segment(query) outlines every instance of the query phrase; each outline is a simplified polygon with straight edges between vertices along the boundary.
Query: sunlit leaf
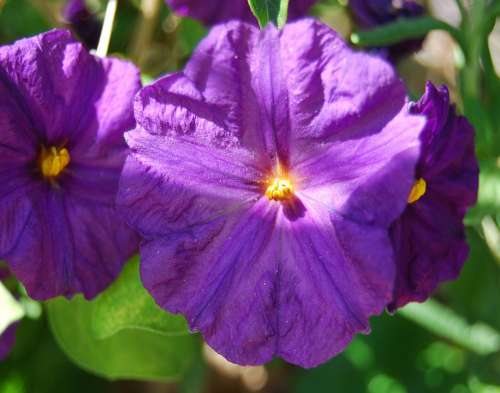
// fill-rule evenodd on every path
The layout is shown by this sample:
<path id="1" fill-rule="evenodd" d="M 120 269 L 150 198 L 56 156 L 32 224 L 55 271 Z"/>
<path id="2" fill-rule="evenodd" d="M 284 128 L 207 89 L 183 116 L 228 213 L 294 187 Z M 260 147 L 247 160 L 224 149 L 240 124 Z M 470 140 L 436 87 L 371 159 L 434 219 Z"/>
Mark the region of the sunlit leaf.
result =
<path id="1" fill-rule="evenodd" d="M 137 329 L 149 331 L 162 335 L 185 335 L 189 333 L 186 321 L 181 316 L 169 314 L 156 305 L 153 299 L 144 288 L 139 276 L 139 263 L 137 258 L 126 265 L 122 274 L 110 287 L 93 302 L 92 328 L 96 338 L 107 338 L 125 329 Z"/>
<path id="2" fill-rule="evenodd" d="M 92 318 L 95 308 L 95 302 L 85 301 L 80 295 L 69 301 L 62 298 L 53 300 L 48 303 L 48 313 L 50 325 L 53 333 L 62 350 L 77 364 L 85 370 L 110 379 L 169 380 L 173 380 L 179 377 L 184 373 L 198 353 L 198 338 L 193 335 L 173 336 L 169 337 L 144 330 L 132 329 L 123 330 L 108 338 L 99 340 L 92 333 Z"/>

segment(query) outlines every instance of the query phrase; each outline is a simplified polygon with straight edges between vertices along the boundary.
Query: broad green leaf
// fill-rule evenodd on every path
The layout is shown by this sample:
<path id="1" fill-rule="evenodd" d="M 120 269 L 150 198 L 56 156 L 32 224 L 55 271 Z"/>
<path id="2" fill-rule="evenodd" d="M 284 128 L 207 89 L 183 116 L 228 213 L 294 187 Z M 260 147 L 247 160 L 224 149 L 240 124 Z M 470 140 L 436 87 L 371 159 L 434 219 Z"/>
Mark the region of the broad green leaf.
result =
<path id="1" fill-rule="evenodd" d="M 389 23 L 373 29 L 364 31 L 358 31 L 351 35 L 351 41 L 355 44 L 361 46 L 380 47 L 395 44 L 410 39 L 419 38 L 425 36 L 429 31 L 438 29 L 448 31 L 458 42 L 462 41 L 461 34 L 456 28 L 446 23 L 430 17 L 419 17 L 421 18 L 400 19 L 392 23 Z"/>
<path id="2" fill-rule="evenodd" d="M 108 338 L 100 340 L 94 337 L 92 333 L 92 320 L 95 308 L 95 303 L 84 300 L 80 295 L 70 301 L 61 298 L 50 301 L 47 305 L 50 325 L 53 333 L 62 350 L 77 364 L 85 370 L 110 379 L 128 379 L 169 381 L 180 377 L 187 369 L 198 353 L 198 338 L 193 335 L 175 336 L 169 337 L 151 332 L 137 329 L 126 329 Z"/>
<path id="3" fill-rule="evenodd" d="M 398 314 L 415 322 L 438 336 L 445 338 L 458 345 L 471 351 L 481 355 L 487 355 L 495 352 L 500 351 L 500 334 L 495 330 L 489 326 L 479 322 L 473 324 L 469 324 L 460 316 L 450 309 L 434 300 L 430 299 L 424 303 L 412 303 L 399 310 Z"/>
<path id="4" fill-rule="evenodd" d="M 189 334 L 187 324 L 182 316 L 169 314 L 156 305 L 153 299 L 144 288 L 140 279 L 138 259 L 135 259 L 126 265 L 122 274 L 109 288 L 94 301 L 92 324 L 93 334 L 100 339 L 107 338 L 125 329 L 137 329 L 149 331 L 162 335 L 184 335 Z"/>
<path id="5" fill-rule="evenodd" d="M 0 281 L 0 311 L 1 309 L 0 318 L 0 335 L 6 329 L 13 323 L 21 319 L 24 315 L 24 311 L 22 307 L 10 293 Z"/>
<path id="6" fill-rule="evenodd" d="M 48 19 L 48 13 L 42 15 L 40 8 L 34 6 L 30 0 L 0 0 L 0 4 L 4 2 L 3 7 L 0 7 L 0 43 L 10 43 L 22 37 L 28 37 L 48 30 L 53 27 Z"/>
<path id="7" fill-rule="evenodd" d="M 200 41 L 205 37 L 207 33 L 207 29 L 199 22 L 193 19 L 187 18 L 186 17 L 181 19 L 178 29 L 177 34 L 177 38 L 180 45 L 182 49 L 182 56 L 189 56 L 193 51 Z"/>
<path id="8" fill-rule="evenodd" d="M 270 22 L 274 24 L 280 28 L 284 26 L 286 23 L 288 15 L 288 6 L 289 0 L 248 0 L 249 5 L 253 13 L 257 19 L 259 24 L 262 29 Z"/>
<path id="9" fill-rule="evenodd" d="M 476 225 L 480 224 L 483 218 L 488 215 L 495 217 L 496 215 L 500 215 L 500 162 L 496 162 L 499 160 L 485 160 L 480 163 L 479 187 L 478 200 L 476 206 L 471 209 L 467 214 L 465 222 L 469 225 Z"/>

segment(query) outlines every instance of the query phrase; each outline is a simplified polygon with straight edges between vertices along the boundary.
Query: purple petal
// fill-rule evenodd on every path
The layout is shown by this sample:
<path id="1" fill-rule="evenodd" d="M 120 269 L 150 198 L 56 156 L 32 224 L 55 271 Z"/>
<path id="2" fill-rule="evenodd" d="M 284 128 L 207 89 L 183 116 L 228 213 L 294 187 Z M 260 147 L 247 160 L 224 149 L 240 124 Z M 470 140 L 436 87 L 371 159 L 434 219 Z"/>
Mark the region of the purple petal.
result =
<path id="1" fill-rule="evenodd" d="M 117 97 L 124 94 L 124 88 L 113 94 L 114 89 L 119 86 L 117 78 L 121 75 L 126 86 L 129 87 L 132 75 L 137 90 L 139 86 L 136 75 L 137 71 L 131 66 L 116 60 L 106 61 L 102 64 L 87 52 L 84 47 L 73 39 L 68 31 L 60 30 L 54 31 L 31 38 L 18 41 L 13 45 L 0 47 L 0 66 L 10 79 L 5 82 L 11 92 L 15 90 L 14 96 L 24 112 L 24 116 L 31 121 L 31 129 L 48 144 L 58 144 L 68 141 L 68 146 L 72 147 L 73 140 L 76 135 L 94 127 L 97 114 L 93 106 L 89 104 L 104 98 Z M 107 92 L 103 91 L 108 81 L 108 75 L 114 79 Z M 101 109 L 105 114 L 113 112 L 109 107 Z M 122 100 L 130 101 L 131 97 L 122 96 Z M 122 110 L 122 103 L 118 100 L 117 105 Z M 119 110 L 115 116 L 123 114 Z M 115 62 L 123 65 L 114 65 Z"/>
<path id="2" fill-rule="evenodd" d="M 211 38 L 201 42 L 184 71 L 186 77 L 193 81 L 199 95 L 206 104 L 209 111 L 217 113 L 219 123 L 224 125 L 240 144 L 260 154 L 259 160 L 269 166 L 273 164 L 267 152 L 274 149 L 274 141 L 268 128 L 264 130 L 267 117 L 260 106 L 260 101 L 266 98 L 259 95 L 259 87 L 263 82 L 257 80 L 259 73 L 253 68 L 258 67 L 264 72 L 266 66 L 272 66 L 269 62 L 259 62 L 255 55 L 254 48 L 258 46 L 259 32 L 255 27 L 240 23 L 229 23 L 212 28 Z M 270 29 L 269 33 L 275 36 L 275 29 Z"/>
<path id="3" fill-rule="evenodd" d="M 476 202 L 478 187 L 478 166 L 474 151 L 474 130 L 464 117 L 455 115 L 455 109 L 450 105 L 448 92 L 446 88 L 437 89 L 429 82 L 424 96 L 411 108 L 411 112 L 425 115 L 428 120 L 422 134 L 422 153 L 417 168 L 416 177 L 425 179 L 427 186 L 426 193 L 414 203 L 407 206 L 401 218 L 393 225 L 392 236 L 398 264 L 398 275 L 393 301 L 389 308 L 393 310 L 412 301 L 425 301 L 441 281 L 456 279 L 468 254 L 463 219 L 467 208 Z"/>
<path id="4" fill-rule="evenodd" d="M 263 178 L 262 172 L 255 166 L 252 156 L 245 150 L 230 148 L 211 148 L 200 139 L 186 137 L 177 139 L 170 137 L 154 136 L 138 130 L 128 134 L 127 139 L 133 153 L 128 159 L 124 169 L 118 199 L 118 204 L 127 208 L 125 212 L 129 221 L 146 237 L 160 234 L 193 222 L 197 223 L 239 208 L 257 198 L 263 186 L 256 180 Z"/>
<path id="5" fill-rule="evenodd" d="M 16 325 L 14 324 L 7 328 L 0 336 L 0 361 L 5 360 L 10 353 L 15 343 L 16 335 Z"/>
<path id="6" fill-rule="evenodd" d="M 258 364 L 269 361 L 275 356 L 280 356 L 294 363 L 310 368 L 326 360 L 343 349 L 356 332 L 369 332 L 367 315 L 380 313 L 391 296 L 394 267 L 384 263 L 393 256 L 386 231 L 378 228 L 368 228 L 333 214 L 329 220 L 329 211 L 313 200 L 306 207 L 306 216 L 292 224 L 280 209 L 263 199 L 251 208 L 227 217 L 219 217 L 208 223 L 191 227 L 189 231 L 146 243 L 142 249 L 142 277 L 145 284 L 162 307 L 174 312 L 181 312 L 186 316 L 192 329 L 203 331 L 206 341 L 231 361 L 241 364 Z M 360 250 L 359 243 L 384 245 Z"/>
<path id="7" fill-rule="evenodd" d="M 413 184 L 414 166 L 419 154 L 419 133 L 424 124 L 424 119 L 409 115 L 404 107 L 401 112 L 390 122 L 381 129 L 376 129 L 376 122 L 371 129 L 367 127 L 356 132 L 348 132 L 327 143 L 319 138 L 315 155 L 298 163 L 294 175 L 304 192 L 349 219 L 387 227 L 399 216 L 406 206 L 406 197 L 409 193 Z"/>
<path id="8" fill-rule="evenodd" d="M 295 23 L 293 28 L 283 30 L 281 41 L 281 57 L 283 61 L 284 79 L 290 92 L 289 103 L 292 123 L 293 144 L 299 144 L 301 150 L 312 142 L 340 135 L 343 132 L 355 133 L 364 132 L 375 124 L 379 130 L 400 111 L 405 102 L 406 96 L 405 89 L 391 65 L 382 59 L 365 53 L 352 51 L 339 36 L 329 28 L 310 19 L 306 19 Z"/>
<path id="9" fill-rule="evenodd" d="M 43 300 L 60 295 L 70 296 L 81 292 L 88 298 L 94 297 L 115 279 L 121 270 L 122 264 L 135 252 L 136 242 L 135 236 L 117 216 L 113 208 L 87 204 L 58 192 L 42 192 L 33 196 L 29 219 L 18 241 L 18 245 L 6 258 L 13 273 L 25 286 L 30 296 L 36 299 Z"/>

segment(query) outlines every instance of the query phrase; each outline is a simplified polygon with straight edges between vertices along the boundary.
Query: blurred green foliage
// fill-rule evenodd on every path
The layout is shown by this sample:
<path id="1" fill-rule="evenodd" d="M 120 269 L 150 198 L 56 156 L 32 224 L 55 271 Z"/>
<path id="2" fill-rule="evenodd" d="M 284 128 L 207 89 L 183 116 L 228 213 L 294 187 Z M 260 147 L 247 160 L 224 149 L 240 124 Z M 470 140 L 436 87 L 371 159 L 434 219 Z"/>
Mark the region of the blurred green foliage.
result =
<path id="1" fill-rule="evenodd" d="M 148 293 L 141 283 L 139 275 L 139 260 L 135 258 L 126 265 L 120 277 L 102 294 L 93 302 L 93 311 L 91 328 L 94 336 L 98 339 L 106 339 L 122 331 L 130 329 L 145 331 L 165 336 L 176 336 L 189 335 L 187 324 L 182 316 L 176 316 L 163 312 Z"/>
<path id="2" fill-rule="evenodd" d="M 500 358 L 498 336 L 500 329 L 500 262 L 494 257 L 497 245 L 487 242 L 486 227 L 494 232 L 500 223 L 500 85 L 487 42 L 500 11 L 500 1 L 475 0 L 471 2 L 456 0 L 462 15 L 460 26 L 455 27 L 428 17 L 410 23 L 400 22 L 351 36 L 353 42 L 364 46 L 394 43 L 406 37 L 416 37 L 436 28 L 449 32 L 459 44 L 457 59 L 457 104 L 476 127 L 478 153 L 481 160 L 479 204 L 469 212 L 466 222 L 471 253 L 459 280 L 442 286 L 431 303 L 410 306 L 393 316 L 386 314 L 372 320 L 373 333 L 355 339 L 344 353 L 314 370 L 304 370 L 276 361 L 269 365 L 270 382 L 264 391 L 368 393 L 500 393 Z M 191 393 L 215 391 L 207 381 L 214 377 L 200 353 L 200 339 L 186 334 L 186 325 L 182 318 L 170 316 L 162 312 L 142 288 L 137 270 L 137 261 L 132 261 L 117 282 L 92 303 L 78 297 L 70 301 L 59 299 L 49 302 L 40 318 L 35 304 L 22 294 L 20 301 L 28 315 L 20 325 L 17 345 L 8 360 L 0 364 L 0 393 L 117 392 L 176 391 Z M 144 83 L 149 83 L 162 74 L 180 69 L 207 30 L 196 21 L 175 17 L 162 3 L 153 19 L 146 19 L 139 0 L 121 0 L 111 44 L 111 53 L 132 60 L 142 68 Z M 0 0 L 0 45 L 64 25 L 59 14 L 64 0 Z M 326 0 L 313 11 L 319 17 L 336 27 L 343 27 L 348 14 L 345 9 L 345 1 Z M 148 390 L 148 385 L 137 385 L 135 389 L 108 380 L 117 378 L 168 379 L 178 376 L 178 386 L 172 390 L 166 385 L 156 390 Z M 106 1 L 89 0 L 89 5 L 102 17 Z"/>
<path id="3" fill-rule="evenodd" d="M 78 296 L 72 300 L 60 299 L 53 300 L 48 303 L 48 315 L 52 331 L 61 348 L 73 361 L 84 369 L 110 379 L 171 380 L 179 377 L 190 365 L 197 353 L 198 339 L 196 335 L 169 335 L 150 330 L 130 326 L 125 328 L 122 326 L 113 334 L 103 337 L 95 333 L 94 321 L 100 314 L 95 312 L 100 300 L 89 302 Z M 160 317 L 162 312 L 158 310 Z"/>

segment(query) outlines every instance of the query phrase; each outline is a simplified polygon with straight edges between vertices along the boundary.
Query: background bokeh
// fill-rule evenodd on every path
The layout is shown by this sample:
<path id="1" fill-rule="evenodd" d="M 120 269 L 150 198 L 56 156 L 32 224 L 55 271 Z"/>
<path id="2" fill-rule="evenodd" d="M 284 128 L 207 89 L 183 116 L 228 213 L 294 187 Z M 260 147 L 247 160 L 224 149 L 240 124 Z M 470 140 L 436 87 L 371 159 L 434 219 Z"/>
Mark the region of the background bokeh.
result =
<path id="1" fill-rule="evenodd" d="M 447 84 L 460 111 L 465 112 L 476 126 L 479 157 L 481 162 L 481 185 L 479 204 L 466 218 L 471 254 L 458 281 L 442 285 L 431 301 L 421 305 L 410 305 L 394 315 L 385 314 L 372 320 L 373 333 L 357 337 L 344 353 L 316 369 L 304 370 L 277 360 L 266 366 L 244 368 L 230 364 L 204 346 L 200 336 L 185 344 L 181 336 L 168 336 L 163 343 L 175 353 L 162 356 L 162 352 L 139 354 L 139 347 L 148 341 L 131 335 L 114 346 L 115 358 L 91 350 L 100 346 L 94 337 L 83 342 L 81 349 L 105 370 L 116 364 L 128 363 L 151 368 L 151 363 L 172 362 L 172 368 L 183 370 L 166 382 L 116 380 L 94 375 L 85 364 L 61 349 L 71 345 L 72 336 L 64 338 L 64 327 L 71 326 L 73 337 L 86 334 L 85 313 L 90 312 L 86 304 L 77 299 L 69 306 L 62 300 L 49 305 L 37 304 L 21 294 L 21 301 L 27 315 L 19 325 L 16 347 L 10 357 L 0 364 L 0 393 L 103 393 L 114 392 L 145 393 L 250 392 L 254 391 L 304 393 L 314 392 L 421 393 L 500 393 L 500 209 L 499 107 L 497 97 L 500 93 L 498 78 L 500 67 L 500 22 L 485 37 L 475 33 L 474 26 L 481 25 L 481 15 L 474 15 L 474 2 L 463 2 L 470 19 L 463 20 L 455 0 L 431 0 L 424 3 L 429 13 L 462 31 L 468 51 L 463 51 L 449 34 L 441 30 L 428 32 L 421 50 L 416 54 L 400 59 L 396 65 L 412 97 L 418 98 L 423 91 L 425 79 Z M 207 30 L 198 22 L 173 15 L 161 0 L 120 0 L 110 53 L 134 61 L 141 69 L 145 84 L 162 74 L 180 69 Z M 0 0 L 0 45 L 56 27 L 67 26 L 61 16 L 63 0 Z M 346 1 L 327 0 L 314 7 L 311 13 L 333 27 L 348 39 L 356 29 Z M 485 39 L 491 55 L 488 61 L 475 59 L 474 44 Z M 106 1 L 90 0 L 87 4 L 102 19 Z M 60 320 L 47 319 L 47 310 L 59 309 Z M 123 344 L 131 343 L 129 353 L 124 356 Z M 130 275 L 134 275 L 135 265 L 130 265 Z M 118 377 L 111 372 L 103 372 L 109 377 Z M 470 83 L 475 71 L 478 76 Z M 107 298 L 120 295 L 111 293 Z"/>

